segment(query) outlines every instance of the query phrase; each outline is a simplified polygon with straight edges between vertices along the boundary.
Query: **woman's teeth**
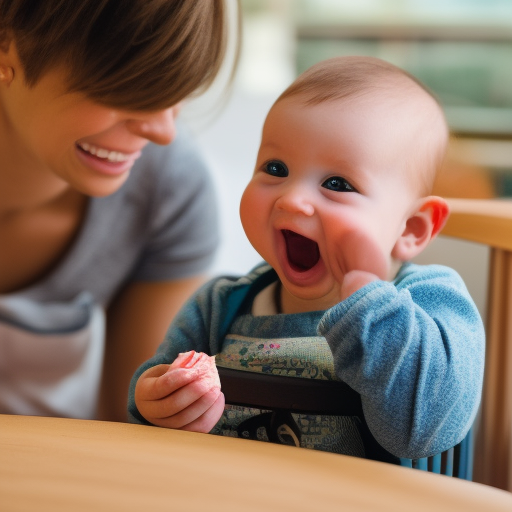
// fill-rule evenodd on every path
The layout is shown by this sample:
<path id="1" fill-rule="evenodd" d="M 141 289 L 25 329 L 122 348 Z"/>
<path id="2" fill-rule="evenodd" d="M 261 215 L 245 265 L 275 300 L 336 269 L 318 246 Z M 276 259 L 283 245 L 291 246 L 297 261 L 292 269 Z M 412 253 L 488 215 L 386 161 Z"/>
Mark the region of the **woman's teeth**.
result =
<path id="1" fill-rule="evenodd" d="M 107 161 L 115 163 L 118 162 L 123 162 L 128 160 L 132 157 L 127 154 L 115 151 L 110 151 L 106 149 L 97 147 L 87 143 L 81 143 L 77 145 L 83 150 L 99 158 L 109 160 Z"/>

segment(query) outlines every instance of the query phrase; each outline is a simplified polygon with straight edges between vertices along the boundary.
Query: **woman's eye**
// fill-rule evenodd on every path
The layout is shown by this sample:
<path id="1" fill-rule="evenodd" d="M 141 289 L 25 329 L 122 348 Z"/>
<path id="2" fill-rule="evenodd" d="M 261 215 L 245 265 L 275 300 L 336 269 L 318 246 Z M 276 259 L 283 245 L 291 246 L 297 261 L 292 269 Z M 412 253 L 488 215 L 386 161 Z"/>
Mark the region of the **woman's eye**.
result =
<path id="1" fill-rule="evenodd" d="M 356 190 L 348 181 L 343 178 L 335 176 L 337 177 L 332 177 L 327 179 L 322 185 L 322 187 L 326 188 L 333 191 L 340 192 L 356 192 Z"/>
<path id="2" fill-rule="evenodd" d="M 285 164 L 279 161 L 268 161 L 264 166 L 264 171 L 268 174 L 272 176 L 279 177 L 288 177 L 288 170 Z"/>

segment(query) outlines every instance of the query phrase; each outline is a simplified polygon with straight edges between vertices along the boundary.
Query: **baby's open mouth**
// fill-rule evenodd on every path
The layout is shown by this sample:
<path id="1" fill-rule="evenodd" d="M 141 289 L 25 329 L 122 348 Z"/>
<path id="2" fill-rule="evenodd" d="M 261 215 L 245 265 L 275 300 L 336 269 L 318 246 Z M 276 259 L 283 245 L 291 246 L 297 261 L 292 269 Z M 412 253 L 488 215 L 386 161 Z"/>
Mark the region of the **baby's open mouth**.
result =
<path id="1" fill-rule="evenodd" d="M 287 257 L 291 267 L 296 271 L 301 272 L 306 272 L 315 266 L 318 262 L 320 258 L 320 254 L 318 245 L 315 241 L 289 230 L 281 230 L 286 244 Z"/>

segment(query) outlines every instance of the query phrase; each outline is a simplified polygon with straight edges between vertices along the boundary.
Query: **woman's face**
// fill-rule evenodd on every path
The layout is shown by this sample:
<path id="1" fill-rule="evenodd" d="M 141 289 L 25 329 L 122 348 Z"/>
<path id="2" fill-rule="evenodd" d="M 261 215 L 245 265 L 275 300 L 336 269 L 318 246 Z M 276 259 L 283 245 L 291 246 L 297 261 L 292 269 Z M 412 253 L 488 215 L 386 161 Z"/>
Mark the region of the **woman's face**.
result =
<path id="1" fill-rule="evenodd" d="M 125 181 L 133 164 L 140 155 L 142 149 L 149 141 L 159 144 L 168 144 L 175 138 L 175 119 L 179 106 L 152 112 L 137 112 L 118 110 L 96 103 L 81 93 L 69 92 L 66 87 L 66 71 L 61 69 L 50 70 L 32 87 L 26 86 L 21 66 L 11 59 L 15 63 L 13 79 L 8 83 L 0 82 L 0 133 L 5 143 L 1 148 L 1 152 L 10 153 L 9 162 L 23 162 L 56 176 L 82 193 L 92 196 L 104 196 L 115 192 Z"/>

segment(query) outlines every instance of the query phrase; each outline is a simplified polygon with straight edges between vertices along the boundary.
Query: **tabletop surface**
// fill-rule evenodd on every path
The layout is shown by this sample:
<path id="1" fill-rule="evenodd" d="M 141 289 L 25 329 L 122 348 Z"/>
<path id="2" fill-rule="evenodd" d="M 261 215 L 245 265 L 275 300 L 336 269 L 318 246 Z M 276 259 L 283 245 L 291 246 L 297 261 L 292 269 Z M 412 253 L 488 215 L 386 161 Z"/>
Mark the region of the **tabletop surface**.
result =
<path id="1" fill-rule="evenodd" d="M 56 512 L 162 510 L 193 511 L 243 511 L 264 510 L 293 511 L 311 510 L 378 511 L 478 512 L 512 511 L 512 494 L 479 484 L 356 458 L 259 442 L 119 423 L 65 419 L 0 415 L 0 508 L 3 512 L 35 510 Z"/>

